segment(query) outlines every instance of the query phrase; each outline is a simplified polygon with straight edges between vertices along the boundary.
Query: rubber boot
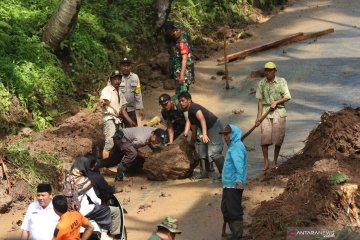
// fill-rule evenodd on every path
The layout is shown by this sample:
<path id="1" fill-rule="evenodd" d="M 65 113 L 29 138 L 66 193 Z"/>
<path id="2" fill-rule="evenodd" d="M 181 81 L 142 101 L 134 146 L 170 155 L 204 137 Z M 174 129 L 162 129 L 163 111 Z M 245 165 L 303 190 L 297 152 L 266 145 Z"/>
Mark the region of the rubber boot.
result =
<path id="1" fill-rule="evenodd" d="M 218 170 L 220 175 L 222 174 L 223 167 L 224 163 L 224 157 L 221 157 L 217 159 L 214 159 L 214 162 Z"/>
<path id="2" fill-rule="evenodd" d="M 242 238 L 243 232 L 243 221 L 241 220 L 237 220 L 235 221 L 229 222 L 229 227 L 230 229 L 232 234 L 230 238 L 228 239 L 233 240 L 238 240 Z"/>
<path id="3" fill-rule="evenodd" d="M 104 160 L 109 158 L 110 152 L 111 151 L 109 151 L 105 149 L 104 149 L 102 153 L 102 159 Z"/>
<path id="4" fill-rule="evenodd" d="M 209 162 L 208 161 L 207 159 L 200 159 L 200 174 L 196 176 L 193 177 L 193 179 L 203 179 L 208 178 L 207 166 L 205 165 Z"/>
<path id="5" fill-rule="evenodd" d="M 118 166 L 117 168 L 117 172 L 115 177 L 115 181 L 123 181 L 124 179 L 124 172 L 126 171 L 126 167 L 124 163 L 123 165 L 122 161 Z"/>

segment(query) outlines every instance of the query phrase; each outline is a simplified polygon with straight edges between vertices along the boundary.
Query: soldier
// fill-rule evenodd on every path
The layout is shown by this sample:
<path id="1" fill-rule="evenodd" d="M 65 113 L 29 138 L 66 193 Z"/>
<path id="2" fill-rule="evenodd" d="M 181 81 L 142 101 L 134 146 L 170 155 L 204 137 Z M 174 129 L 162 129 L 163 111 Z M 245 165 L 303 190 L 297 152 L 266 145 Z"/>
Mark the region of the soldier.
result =
<path id="1" fill-rule="evenodd" d="M 175 93 L 176 95 L 183 91 L 189 91 L 190 83 L 195 82 L 194 69 L 194 63 L 192 53 L 192 46 L 190 34 L 186 31 L 184 27 L 177 23 L 171 22 L 167 22 L 165 25 L 165 29 L 166 39 L 170 46 L 170 71 L 175 83 Z"/>
<path id="2" fill-rule="evenodd" d="M 178 228 L 177 221 L 177 219 L 170 217 L 165 217 L 162 223 L 157 225 L 157 229 L 156 233 L 153 233 L 148 240 L 174 240 L 176 236 L 176 234 L 181 234 L 181 232 Z"/>

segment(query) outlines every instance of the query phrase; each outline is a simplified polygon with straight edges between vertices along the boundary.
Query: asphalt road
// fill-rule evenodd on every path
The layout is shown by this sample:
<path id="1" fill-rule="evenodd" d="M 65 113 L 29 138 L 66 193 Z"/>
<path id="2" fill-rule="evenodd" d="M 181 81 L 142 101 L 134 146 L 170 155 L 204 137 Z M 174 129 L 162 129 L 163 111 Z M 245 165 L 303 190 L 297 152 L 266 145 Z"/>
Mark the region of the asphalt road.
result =
<path id="1" fill-rule="evenodd" d="M 257 101 L 254 94 L 249 96 L 249 88 L 256 88 L 259 79 L 249 78 L 251 71 L 262 69 L 265 62 L 272 61 L 276 63 L 278 70 L 277 75 L 286 78 L 293 99 L 286 104 L 288 112 L 286 137 L 280 154 L 284 156 L 290 156 L 301 150 L 310 131 L 319 123 L 322 113 L 326 111 L 336 111 L 346 106 L 359 107 L 360 103 L 360 17 L 360 1 L 343 0 L 325 1 L 309 1 L 299 1 L 265 23 L 250 27 L 249 31 L 254 37 L 233 44 L 227 52 L 231 53 L 283 38 L 298 32 L 306 33 L 319 31 L 329 28 L 334 28 L 335 32 L 316 39 L 312 39 L 257 53 L 242 60 L 233 61 L 228 64 L 230 75 L 234 79 L 229 85 L 234 88 L 226 91 L 220 77 L 215 80 L 210 80 L 211 76 L 215 76 L 218 69 L 224 69 L 223 65 L 217 65 L 216 59 L 212 58 L 196 65 L 197 73 L 200 83 L 193 89 L 194 101 L 203 104 L 219 116 L 224 123 L 235 122 L 246 132 L 254 123 L 257 111 Z M 260 145 L 260 132 L 257 128 L 244 142 L 248 147 L 255 147 L 255 151 L 249 152 L 249 175 L 253 176 L 261 171 L 263 160 Z M 245 113 L 238 115 L 231 114 L 233 109 L 243 109 Z M 272 159 L 272 147 L 271 151 L 268 158 Z M 281 161 L 285 161 L 287 157 L 281 157 Z"/>

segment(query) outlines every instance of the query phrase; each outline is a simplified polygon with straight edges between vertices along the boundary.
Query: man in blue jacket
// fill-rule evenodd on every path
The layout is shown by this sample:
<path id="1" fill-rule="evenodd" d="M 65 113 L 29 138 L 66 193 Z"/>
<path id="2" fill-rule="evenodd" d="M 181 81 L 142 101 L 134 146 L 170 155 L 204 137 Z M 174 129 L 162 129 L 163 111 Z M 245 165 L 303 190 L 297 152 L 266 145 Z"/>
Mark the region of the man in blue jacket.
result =
<path id="1" fill-rule="evenodd" d="M 243 232 L 243 219 L 242 196 L 246 184 L 247 170 L 247 155 L 245 147 L 241 140 L 242 132 L 240 128 L 235 125 L 231 124 L 226 126 L 219 134 L 224 134 L 224 139 L 228 147 L 223 169 L 222 175 L 223 193 L 221 207 L 224 219 L 229 225 L 232 235 L 230 239 L 233 240 L 241 239 Z"/>

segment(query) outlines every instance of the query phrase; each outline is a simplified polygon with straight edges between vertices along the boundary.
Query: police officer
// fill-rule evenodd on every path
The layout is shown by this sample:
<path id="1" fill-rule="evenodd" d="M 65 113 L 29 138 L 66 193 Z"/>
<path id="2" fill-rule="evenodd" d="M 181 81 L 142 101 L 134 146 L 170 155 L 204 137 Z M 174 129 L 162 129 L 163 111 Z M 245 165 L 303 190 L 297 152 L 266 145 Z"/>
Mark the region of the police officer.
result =
<path id="1" fill-rule="evenodd" d="M 122 80 L 119 89 L 124 95 L 127 101 L 126 106 L 126 110 L 131 119 L 137 124 L 136 110 L 138 110 L 141 120 L 143 120 L 145 115 L 144 110 L 142 97 L 140 81 L 138 75 L 132 72 L 131 73 L 132 67 L 132 61 L 128 58 L 123 58 L 120 62 L 120 68 L 122 76 Z M 133 127 L 125 118 L 124 124 L 125 122 L 125 127 Z"/>

